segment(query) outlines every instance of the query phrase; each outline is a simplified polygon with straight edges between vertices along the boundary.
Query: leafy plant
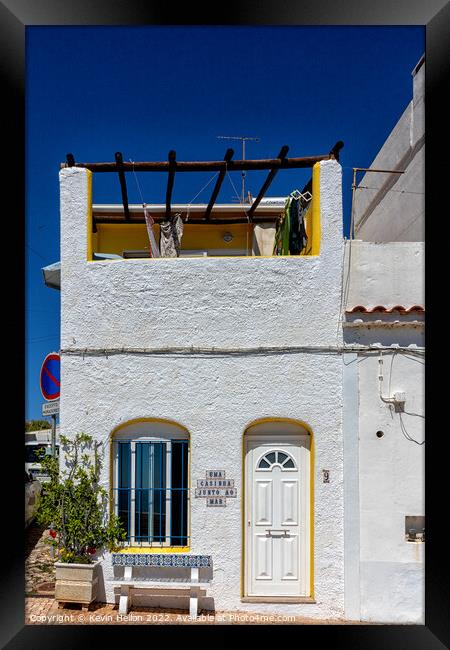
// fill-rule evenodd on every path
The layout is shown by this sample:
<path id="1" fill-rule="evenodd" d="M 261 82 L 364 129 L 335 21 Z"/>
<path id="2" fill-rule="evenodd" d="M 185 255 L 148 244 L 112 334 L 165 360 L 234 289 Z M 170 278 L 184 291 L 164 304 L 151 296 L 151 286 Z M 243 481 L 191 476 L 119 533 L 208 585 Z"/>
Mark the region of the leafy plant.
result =
<path id="1" fill-rule="evenodd" d="M 106 547 L 109 551 L 116 549 L 119 541 L 125 539 L 126 533 L 118 517 L 113 513 L 108 516 L 108 493 L 99 483 L 101 464 L 99 456 L 99 447 L 101 443 L 94 442 L 92 436 L 80 432 L 72 440 L 65 436 L 60 435 L 60 442 L 65 454 L 67 469 L 60 473 L 58 458 L 45 455 L 44 449 L 40 453 L 42 466 L 44 471 L 50 478 L 38 501 L 36 519 L 39 524 L 51 527 L 48 542 L 56 549 L 59 561 L 70 563 L 92 563 L 92 557 L 100 547 Z"/>
<path id="2" fill-rule="evenodd" d="M 48 421 L 44 420 L 28 420 L 30 421 L 25 421 L 25 432 L 30 432 L 43 430 L 47 430 L 51 428 L 51 424 Z"/>

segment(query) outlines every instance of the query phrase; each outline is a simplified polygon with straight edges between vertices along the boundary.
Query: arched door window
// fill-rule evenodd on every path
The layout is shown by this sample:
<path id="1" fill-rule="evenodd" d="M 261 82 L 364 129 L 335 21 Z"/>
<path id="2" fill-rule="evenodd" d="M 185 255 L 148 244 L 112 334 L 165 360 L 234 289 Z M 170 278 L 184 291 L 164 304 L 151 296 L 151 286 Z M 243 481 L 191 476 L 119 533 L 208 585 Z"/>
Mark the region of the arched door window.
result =
<path id="1" fill-rule="evenodd" d="M 288 454 L 282 451 L 272 450 L 264 455 L 260 460 L 258 464 L 257 469 L 262 470 L 271 470 L 273 466 L 278 466 L 284 469 L 296 469 L 296 464 L 293 458 Z"/>

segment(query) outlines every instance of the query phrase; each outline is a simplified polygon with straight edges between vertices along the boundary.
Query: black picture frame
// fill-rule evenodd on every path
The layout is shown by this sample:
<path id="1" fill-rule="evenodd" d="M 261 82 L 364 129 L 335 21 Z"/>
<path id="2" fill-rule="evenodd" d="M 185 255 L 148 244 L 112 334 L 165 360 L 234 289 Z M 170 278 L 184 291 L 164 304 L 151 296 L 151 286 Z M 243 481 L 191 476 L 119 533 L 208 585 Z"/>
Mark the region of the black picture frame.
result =
<path id="1" fill-rule="evenodd" d="M 5 272 L 4 305 L 16 305 L 17 309 L 7 310 L 8 346 L 14 354 L 10 363 L 12 384 L 24 384 L 25 357 L 17 354 L 17 350 L 23 350 L 25 323 L 17 313 L 24 313 L 24 299 L 18 279 L 26 264 L 23 244 L 25 237 L 25 151 L 24 122 L 25 60 L 25 27 L 33 25 L 122 25 L 157 24 L 282 25 L 424 25 L 426 30 L 426 213 L 431 216 L 426 225 L 427 276 L 426 283 L 427 301 L 437 280 L 447 276 L 436 272 L 435 260 L 427 262 L 433 250 L 434 225 L 439 218 L 440 188 L 446 188 L 443 138 L 448 130 L 448 105 L 442 96 L 448 79 L 449 5 L 444 1 L 354 0 L 345 3 L 328 0 L 309 0 L 302 2 L 234 2 L 214 7 L 215 15 L 204 4 L 197 8 L 190 3 L 175 12 L 171 3 L 147 3 L 136 0 L 79 0 L 75 3 L 64 3 L 59 0 L 4 0 L 0 5 L 0 62 L 3 84 L 4 132 L 11 140 L 2 151 L 4 219 L 12 246 L 5 247 L 11 256 L 6 268 L 14 269 L 14 280 Z M 426 554 L 426 625 L 322 625 L 295 627 L 295 636 L 300 644 L 310 632 L 315 643 L 330 643 L 347 648 L 399 648 L 435 650 L 449 646 L 449 619 L 450 601 L 444 549 L 447 544 L 441 524 L 447 517 L 448 503 L 445 497 L 446 457 L 441 447 L 446 432 L 437 422 L 442 402 L 428 363 L 426 370 L 427 428 L 429 432 L 426 456 L 426 501 L 427 531 Z M 2 648 L 80 648 L 88 645 L 91 638 L 103 644 L 107 632 L 113 632 L 116 643 L 127 643 L 134 626 L 92 626 L 24 625 L 24 564 L 23 545 L 18 541 L 23 525 L 23 498 L 16 479 L 23 476 L 23 449 L 24 397 L 19 388 L 13 421 L 14 434 L 4 439 L 4 470 L 13 468 L 13 476 L 4 483 L 3 534 L 4 544 L 1 587 L 0 627 Z M 185 643 L 189 643 L 195 627 L 204 639 L 214 630 L 225 640 L 236 626 L 178 626 Z M 433 357 L 436 318 L 431 310 L 427 323 L 427 346 Z M 148 640 L 170 632 L 163 626 L 153 626 Z M 10 416 L 5 414 L 4 433 L 9 426 Z M 73 56 L 77 53 L 65 52 L 61 56 Z"/>

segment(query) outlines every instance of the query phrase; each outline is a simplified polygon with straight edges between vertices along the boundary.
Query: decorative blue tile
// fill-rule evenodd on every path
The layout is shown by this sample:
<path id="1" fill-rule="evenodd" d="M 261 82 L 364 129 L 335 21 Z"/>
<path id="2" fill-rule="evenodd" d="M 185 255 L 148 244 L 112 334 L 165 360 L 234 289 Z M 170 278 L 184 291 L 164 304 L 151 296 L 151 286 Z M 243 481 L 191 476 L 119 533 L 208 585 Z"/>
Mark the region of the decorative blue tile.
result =
<path id="1" fill-rule="evenodd" d="M 112 566 L 152 566 L 175 567 L 211 567 L 211 556 L 203 555 L 162 554 L 145 553 L 125 554 L 118 554 L 112 554 Z"/>

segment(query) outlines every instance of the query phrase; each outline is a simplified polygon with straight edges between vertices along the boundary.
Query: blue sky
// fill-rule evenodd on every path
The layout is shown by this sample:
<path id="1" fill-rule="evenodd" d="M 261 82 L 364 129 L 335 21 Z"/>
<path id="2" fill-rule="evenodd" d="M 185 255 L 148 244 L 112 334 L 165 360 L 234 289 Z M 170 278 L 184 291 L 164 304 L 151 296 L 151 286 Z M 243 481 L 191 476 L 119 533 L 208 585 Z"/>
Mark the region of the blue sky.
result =
<path id="1" fill-rule="evenodd" d="M 425 30 L 421 27 L 247 27 L 180 26 L 100 27 L 27 27 L 26 42 L 26 405 L 26 419 L 41 418 L 40 368 L 46 353 L 59 350 L 60 312 L 60 293 L 44 286 L 41 268 L 60 259 L 58 170 L 68 151 L 80 162 L 114 161 L 114 153 L 121 150 L 125 160 L 166 160 L 170 148 L 176 151 L 178 160 L 221 160 L 227 147 L 234 146 L 236 159 L 241 158 L 241 144 L 217 139 L 217 135 L 248 135 L 261 139 L 246 146 L 246 158 L 275 157 L 283 144 L 289 145 L 289 156 L 326 154 L 338 139 L 346 144 L 340 155 L 343 172 L 344 235 L 348 233 L 351 202 L 352 167 L 368 167 L 413 96 L 411 72 L 425 50 Z M 212 174 L 178 174 L 173 191 L 173 202 L 190 202 Z M 116 174 L 94 175 L 93 200 L 98 203 L 121 203 L 120 187 Z M 310 170 L 287 170 L 278 174 L 267 194 L 280 196 L 302 187 L 309 177 Z M 139 174 L 139 180 L 146 202 L 165 202 L 166 174 Z M 256 195 L 267 172 L 248 172 L 245 187 Z M 127 175 L 129 203 L 141 203 L 133 175 Z M 234 193 L 231 184 L 224 182 L 218 202 L 232 202 Z M 208 202 L 213 185 L 209 186 L 196 202 Z M 240 173 L 233 173 L 233 184 L 240 190 Z"/>

